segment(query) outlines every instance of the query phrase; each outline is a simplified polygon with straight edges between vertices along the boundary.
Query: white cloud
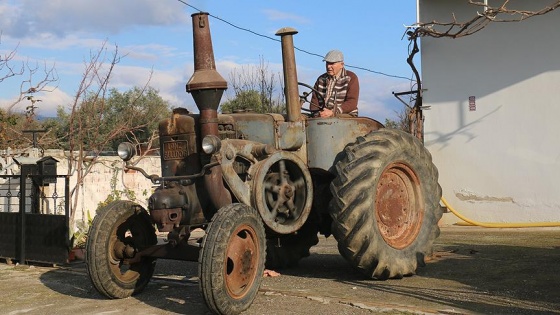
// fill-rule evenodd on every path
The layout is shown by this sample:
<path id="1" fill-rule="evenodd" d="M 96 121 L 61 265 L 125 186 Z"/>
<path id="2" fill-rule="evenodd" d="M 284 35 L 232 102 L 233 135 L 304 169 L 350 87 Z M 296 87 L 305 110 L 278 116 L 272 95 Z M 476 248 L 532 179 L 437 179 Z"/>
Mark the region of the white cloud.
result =
<path id="1" fill-rule="evenodd" d="M 34 95 L 34 99 L 39 101 L 34 104 L 37 108 L 36 113 L 38 115 L 49 117 L 54 117 L 59 106 L 67 107 L 73 102 L 73 96 L 64 91 L 53 86 L 45 86 L 45 92 L 40 92 Z M 11 112 L 25 112 L 26 107 L 30 105 L 29 101 L 23 100 L 11 108 Z M 16 98 L 12 99 L 0 99 L 0 108 L 6 109 L 16 102 Z"/>
<path id="2" fill-rule="evenodd" d="M 400 111 L 404 106 L 391 92 L 401 92 L 410 90 L 410 85 L 407 81 L 377 76 L 367 75 L 362 75 L 358 74 L 360 81 L 360 97 L 359 108 L 360 116 L 365 116 L 373 118 L 384 124 L 386 118 L 396 119 L 396 115 L 395 111 Z"/>
<path id="3" fill-rule="evenodd" d="M 154 62 L 160 60 L 164 60 L 168 58 L 184 57 L 185 60 L 188 60 L 186 56 L 190 56 L 193 54 L 189 52 L 179 51 L 177 47 L 168 46 L 159 44 L 151 43 L 152 44 L 140 45 L 128 45 L 123 47 L 119 47 L 119 50 L 128 58 L 144 61 L 149 61 Z"/>
<path id="4" fill-rule="evenodd" d="M 186 92 L 185 86 L 187 81 L 192 73 L 192 65 L 180 65 L 176 68 L 171 70 L 165 70 L 151 69 L 143 67 L 127 66 L 118 65 L 115 69 L 109 86 L 125 91 L 134 87 L 142 87 L 147 84 L 159 91 L 159 95 L 165 100 L 169 101 L 173 107 L 185 107 L 190 110 L 194 110 L 196 107 L 190 96 Z"/>
<path id="5" fill-rule="evenodd" d="M 153 68 L 120 64 L 115 67 L 110 86 L 124 91 L 137 86 L 141 87 L 147 84 L 157 89 L 161 97 L 169 102 L 174 107 L 185 107 L 193 112 L 197 112 L 193 99 L 185 90 L 185 85 L 194 71 L 192 61 L 186 60 L 181 64 L 177 64 L 171 69 L 158 69 L 156 64 Z M 395 111 L 399 111 L 405 106 L 393 96 L 392 92 L 409 91 L 410 85 L 407 81 L 362 73 L 356 71 L 360 80 L 360 98 L 359 105 L 360 115 L 370 117 L 384 123 L 386 118 L 396 119 Z M 63 90 L 59 88 L 54 92 L 41 94 L 40 114 L 44 116 L 55 116 L 57 106 L 62 105 L 68 106 L 73 100 L 73 90 Z M 234 70 L 239 71 L 243 68 L 256 67 L 255 63 L 248 64 L 235 62 L 229 59 L 227 60 L 216 60 L 216 68 L 226 81 L 230 80 L 230 75 Z M 65 70 L 65 76 L 73 76 L 75 83 L 65 89 L 76 89 L 84 66 L 80 63 L 63 62 L 56 67 Z M 298 81 L 312 85 L 322 70 L 303 68 L 298 68 Z M 147 46 L 125 47 L 121 50 L 141 55 L 144 50 L 147 55 L 164 48 L 158 46 Z M 269 70 L 275 73 L 281 73 L 282 64 L 269 63 Z M 223 102 L 234 95 L 231 87 L 222 98 Z M 174 54 L 173 48 L 163 53 Z M 280 82 L 275 90 L 280 93 Z M 0 106 L 9 102 L 5 100 L 0 102 Z"/>
<path id="6" fill-rule="evenodd" d="M 34 37 L 28 37 L 15 40 L 9 40 L 7 37 L 7 46 L 13 46 L 18 45 L 21 47 L 32 49 L 55 49 L 61 51 L 73 48 L 84 48 L 92 50 L 98 50 L 107 41 L 102 38 L 92 38 L 77 34 L 69 34 L 63 38 L 57 38 L 53 33 L 42 33 L 37 35 Z"/>
<path id="7" fill-rule="evenodd" d="M 84 1 L 68 0 L 46 1 L 26 0 L 12 0 L 0 7 L 0 14 L 3 18 L 0 25 L 6 35 L 19 38 L 28 37 L 35 37 L 39 34 L 47 33 L 62 37 L 70 33 L 81 32 L 110 32 L 115 33 L 132 25 L 170 25 L 180 23 L 189 23 L 188 15 L 184 14 L 183 7 L 179 2 L 144 0 L 121 0 L 117 1 L 109 0 Z"/>

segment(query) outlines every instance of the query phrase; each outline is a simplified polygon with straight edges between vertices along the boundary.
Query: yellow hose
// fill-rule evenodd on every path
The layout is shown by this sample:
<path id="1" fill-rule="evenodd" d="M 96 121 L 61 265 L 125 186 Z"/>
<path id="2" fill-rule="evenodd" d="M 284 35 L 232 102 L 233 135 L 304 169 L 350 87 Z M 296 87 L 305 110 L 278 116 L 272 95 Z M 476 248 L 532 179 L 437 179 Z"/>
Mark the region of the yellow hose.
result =
<path id="1" fill-rule="evenodd" d="M 478 222 L 467 218 L 461 214 L 456 210 L 450 206 L 444 197 L 440 199 L 450 212 L 451 212 L 460 219 L 472 225 L 490 228 L 515 228 L 538 227 L 560 227 L 560 222 L 544 222 L 522 223 L 496 223 Z"/>

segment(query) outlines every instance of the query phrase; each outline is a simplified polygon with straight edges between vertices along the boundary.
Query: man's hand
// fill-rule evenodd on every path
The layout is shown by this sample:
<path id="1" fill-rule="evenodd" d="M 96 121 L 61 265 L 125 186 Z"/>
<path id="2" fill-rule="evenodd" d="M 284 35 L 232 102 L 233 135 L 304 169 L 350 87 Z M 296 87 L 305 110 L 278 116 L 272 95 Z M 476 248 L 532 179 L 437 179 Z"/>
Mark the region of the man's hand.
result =
<path id="1" fill-rule="evenodd" d="M 334 116 L 334 112 L 332 110 L 325 108 L 323 110 L 319 112 L 321 118 L 325 118 Z"/>

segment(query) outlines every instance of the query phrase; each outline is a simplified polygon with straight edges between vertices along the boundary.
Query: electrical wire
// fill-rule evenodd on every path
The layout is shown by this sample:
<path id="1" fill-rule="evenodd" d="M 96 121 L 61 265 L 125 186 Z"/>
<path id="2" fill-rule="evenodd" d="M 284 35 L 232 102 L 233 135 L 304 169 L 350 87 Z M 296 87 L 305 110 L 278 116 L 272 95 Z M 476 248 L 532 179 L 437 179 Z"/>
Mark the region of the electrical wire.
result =
<path id="1" fill-rule="evenodd" d="M 209 16 L 214 18 L 235 28 L 252 34 L 261 37 L 271 40 L 279 42 L 281 41 L 277 38 L 262 34 L 246 28 L 241 27 L 226 20 L 214 15 L 208 13 Z M 351 68 L 362 70 L 368 72 L 373 73 L 384 76 L 389 77 L 407 80 L 409 81 L 413 81 L 412 79 L 403 76 L 388 74 L 383 72 L 377 71 L 362 67 L 345 64 L 346 67 Z M 319 54 L 308 51 L 294 46 L 294 49 L 301 52 L 306 53 L 306 54 L 323 58 L 324 56 Z M 179 2 L 199 12 L 203 12 L 203 11 L 194 6 L 189 4 L 183 0 L 176 0 Z"/>

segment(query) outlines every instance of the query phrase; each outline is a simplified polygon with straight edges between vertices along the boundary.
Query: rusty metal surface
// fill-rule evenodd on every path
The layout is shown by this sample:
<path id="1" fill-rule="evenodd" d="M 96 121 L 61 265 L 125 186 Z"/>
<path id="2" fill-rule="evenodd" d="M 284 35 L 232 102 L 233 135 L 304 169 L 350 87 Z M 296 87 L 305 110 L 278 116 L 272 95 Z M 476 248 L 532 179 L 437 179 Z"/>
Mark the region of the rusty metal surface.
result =
<path id="1" fill-rule="evenodd" d="M 247 295 L 252 288 L 252 284 L 256 278 L 262 276 L 256 274 L 255 270 L 259 270 L 259 256 L 264 254 L 259 247 L 259 242 L 257 232 L 249 224 L 243 224 L 238 227 L 231 235 L 228 241 L 226 252 L 227 264 L 224 269 L 225 286 L 230 296 L 236 299 L 240 299 Z"/>
<path id="2" fill-rule="evenodd" d="M 276 146 L 276 136 L 275 128 L 277 121 L 279 115 L 275 115 L 251 113 L 244 113 L 242 114 L 232 114 L 228 115 L 234 123 L 234 127 L 239 139 L 248 140 L 271 145 Z"/>
<path id="3" fill-rule="evenodd" d="M 199 253 L 201 249 L 198 242 L 198 239 L 189 239 L 188 242 L 184 241 L 179 242 L 174 246 L 170 243 L 166 243 L 148 247 L 139 252 L 132 258 L 126 261 L 131 264 L 139 262 L 145 257 L 189 261 L 198 261 Z"/>
<path id="4" fill-rule="evenodd" d="M 217 157 L 220 161 L 224 176 L 224 179 L 237 200 L 245 204 L 250 205 L 251 203 L 251 187 L 252 181 L 248 181 L 251 175 L 250 171 L 254 164 L 258 162 L 257 157 L 253 154 L 255 150 L 253 148 L 262 144 L 250 141 L 234 139 L 227 139 L 222 142 L 222 148 L 219 155 Z M 246 164 L 248 174 L 241 174 L 237 173 L 238 168 L 237 164 Z"/>
<path id="5" fill-rule="evenodd" d="M 293 151 L 297 150 L 302 147 L 305 142 L 306 138 L 304 122 L 302 121 L 298 121 L 294 122 L 287 122 L 278 124 L 277 133 L 278 137 L 278 141 L 277 148 L 284 150 L 288 150 Z"/>
<path id="6" fill-rule="evenodd" d="M 159 125 L 160 147 L 161 156 L 162 176 L 170 176 L 189 175 L 198 173 L 201 169 L 197 146 L 195 126 L 195 118 L 188 114 L 184 111 L 175 109 L 172 115 L 169 119 L 161 121 Z"/>
<path id="7" fill-rule="evenodd" d="M 226 139 L 225 134 L 235 135 L 235 137 L 230 136 L 229 139 L 239 139 L 248 140 L 274 146 L 275 148 L 283 150 L 289 150 L 293 152 L 305 161 L 307 158 L 307 153 L 305 145 L 306 140 L 305 125 L 305 121 L 295 122 L 286 121 L 283 115 L 271 113 L 264 114 L 250 113 L 237 114 L 218 115 L 220 123 L 220 139 Z M 231 129 L 229 131 L 225 130 L 227 128 Z"/>
<path id="8" fill-rule="evenodd" d="M 209 24 L 208 13 L 200 12 L 191 15 L 192 19 L 193 31 L 194 66 L 195 71 L 193 75 L 187 83 L 187 91 L 191 92 L 199 90 L 214 89 L 227 89 L 227 83 L 223 78 L 216 70 Z M 214 104 L 206 104 L 209 106 L 213 106 Z"/>
<path id="9" fill-rule="evenodd" d="M 175 226 L 180 224 L 182 220 L 182 208 L 173 208 L 171 209 L 156 209 L 150 210 L 150 215 L 152 219 L 157 225 L 158 231 L 163 232 L 168 232 L 172 231 Z"/>
<path id="10" fill-rule="evenodd" d="M 397 162 L 391 164 L 384 169 L 376 188 L 375 209 L 376 221 L 381 235 L 387 244 L 396 249 L 403 249 L 410 245 L 416 238 L 422 225 L 424 214 L 424 204 L 419 179 L 412 169 L 408 166 L 402 163 Z"/>
<path id="11" fill-rule="evenodd" d="M 227 83 L 216 70 L 208 19 L 208 13 L 197 13 L 192 15 L 195 71 L 193 75 L 187 84 L 187 91 L 191 93 L 200 112 L 199 122 L 201 139 L 207 135 L 212 135 L 219 136 L 217 110 L 223 92 L 227 87 Z M 216 210 L 231 203 L 232 199 L 228 190 L 224 187 L 222 179 L 222 171 L 220 167 L 213 167 L 204 177 L 204 186 L 211 202 Z"/>
<path id="12" fill-rule="evenodd" d="M 276 35 L 281 36 L 282 55 L 286 104 L 287 116 L 287 120 L 292 122 L 301 120 L 301 112 L 299 100 L 298 87 L 297 72 L 293 39 L 293 35 L 297 34 L 297 30 L 287 27 L 277 31 Z"/>
<path id="13" fill-rule="evenodd" d="M 203 206 L 200 202 L 205 200 L 198 195 L 195 187 L 201 183 L 197 183 L 186 185 L 182 185 L 176 182 L 171 182 L 167 184 L 165 189 L 157 189 L 150 197 L 148 201 L 148 207 L 151 218 L 157 225 L 159 230 L 165 232 L 171 231 L 173 227 L 182 224 L 203 224 L 206 220 L 203 211 Z"/>
<path id="14" fill-rule="evenodd" d="M 338 156 L 347 144 L 355 142 L 359 136 L 363 136 L 374 130 L 377 130 L 383 126 L 375 120 L 363 117 L 357 118 L 313 118 L 307 120 L 307 136 L 308 166 L 311 168 L 318 168 L 329 172 L 338 160 Z"/>
<path id="15" fill-rule="evenodd" d="M 311 210 L 313 193 L 313 185 L 310 173 L 305 164 L 300 158 L 290 152 L 284 151 L 278 151 L 266 159 L 256 164 L 253 171 L 252 176 L 253 185 L 251 193 L 251 205 L 258 210 L 264 222 L 271 230 L 280 234 L 287 234 L 295 232 L 300 229 L 307 219 Z"/>
<path id="16" fill-rule="evenodd" d="M 181 160 L 187 158 L 191 153 L 189 149 L 189 140 L 180 140 L 176 141 L 163 141 L 163 149 L 162 153 L 163 160 Z"/>

